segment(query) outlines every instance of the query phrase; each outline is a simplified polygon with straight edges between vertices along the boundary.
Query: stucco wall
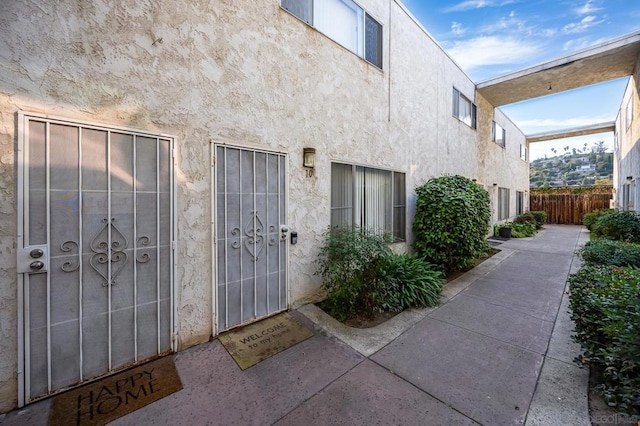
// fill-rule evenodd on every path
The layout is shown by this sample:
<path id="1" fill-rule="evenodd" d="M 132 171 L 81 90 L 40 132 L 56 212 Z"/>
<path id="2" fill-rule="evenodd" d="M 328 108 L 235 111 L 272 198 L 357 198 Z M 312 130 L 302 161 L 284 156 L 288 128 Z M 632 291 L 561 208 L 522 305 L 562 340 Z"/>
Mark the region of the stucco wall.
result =
<path id="1" fill-rule="evenodd" d="M 640 57 L 639 57 L 633 74 L 630 78 L 626 87 L 616 121 L 616 133 L 617 141 L 615 149 L 613 178 L 615 193 L 616 207 L 620 208 L 624 208 L 623 195 L 623 186 L 628 182 L 627 177 L 632 177 L 632 191 L 635 187 L 635 209 L 640 212 L 640 202 L 637 191 L 640 189 L 640 95 Z M 629 102 L 633 103 L 633 118 L 629 127 L 626 118 L 626 109 Z"/>
<path id="2" fill-rule="evenodd" d="M 163 2 L 161 7 L 148 2 L 72 1 L 60 3 L 31 0 L 16 0 L 3 6 L 0 22 L 0 259 L 0 412 L 16 407 L 17 317 L 15 254 L 16 241 L 15 114 L 18 110 L 175 135 L 177 142 L 178 259 L 176 304 L 178 308 L 177 327 L 181 348 L 206 341 L 213 331 L 212 313 L 210 143 L 216 142 L 288 152 L 289 158 L 289 227 L 299 232 L 299 244 L 290 247 L 290 283 L 292 304 L 296 306 L 313 297 L 319 286 L 313 262 L 330 219 L 330 162 L 341 161 L 407 172 L 408 216 L 413 217 L 413 188 L 431 177 L 445 173 L 465 175 L 489 186 L 494 183 L 511 188 L 515 213 L 515 191 L 528 189 L 528 165 L 519 159 L 519 144 L 525 136 L 499 111 L 478 97 L 478 130 L 474 130 L 452 117 L 452 87 L 474 100 L 474 84 L 396 1 L 370 0 L 358 2 L 384 25 L 383 72 L 281 9 L 278 0 L 255 2 L 246 0 Z M 303 147 L 317 148 L 315 176 L 307 177 L 301 165 Z M 508 131 L 506 150 L 490 141 L 491 122 L 494 118 Z"/>

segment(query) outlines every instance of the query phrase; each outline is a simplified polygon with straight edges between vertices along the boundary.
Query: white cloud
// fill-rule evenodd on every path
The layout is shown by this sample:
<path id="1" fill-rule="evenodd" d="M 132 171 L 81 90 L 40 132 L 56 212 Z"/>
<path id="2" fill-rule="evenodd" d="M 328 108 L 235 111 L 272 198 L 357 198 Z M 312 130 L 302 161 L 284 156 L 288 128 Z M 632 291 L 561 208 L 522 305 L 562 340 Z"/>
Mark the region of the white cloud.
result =
<path id="1" fill-rule="evenodd" d="M 585 32 L 588 29 L 598 25 L 605 20 L 601 20 L 597 21 L 595 15 L 590 15 L 583 18 L 580 22 L 576 23 L 572 23 L 565 25 L 562 29 L 562 31 L 569 34 Z"/>
<path id="2" fill-rule="evenodd" d="M 444 9 L 444 12 L 457 12 L 478 9 L 485 7 L 499 7 L 510 4 L 516 3 L 516 0 L 505 0 L 501 1 L 487 0 L 467 0 Z"/>
<path id="3" fill-rule="evenodd" d="M 461 23 L 453 21 L 451 25 L 451 31 L 453 35 L 457 36 L 461 36 L 465 34 L 467 30 L 465 29 Z"/>
<path id="4" fill-rule="evenodd" d="M 566 129 L 591 125 L 606 122 L 612 121 L 612 118 L 608 116 L 583 116 L 566 119 L 555 119 L 551 118 L 545 119 L 538 119 L 520 120 L 515 123 L 522 129 L 532 129 L 525 133 L 529 134 L 533 133 L 531 130 L 536 129 L 534 132 L 545 131 L 543 130 L 536 130 L 541 128 Z"/>
<path id="5" fill-rule="evenodd" d="M 517 64 L 529 60 L 539 52 L 539 46 L 529 41 L 522 41 L 511 37 L 503 38 L 495 36 L 483 36 L 467 40 L 454 42 L 452 47 L 447 50 L 460 66 L 467 71 L 482 66 L 488 65 L 511 64 Z"/>
<path id="6" fill-rule="evenodd" d="M 592 0 L 588 0 L 585 5 L 577 9 L 576 10 L 576 11 L 578 15 L 586 15 L 591 14 L 602 9 L 603 8 L 599 8 L 592 5 L 593 1 Z"/>
<path id="7" fill-rule="evenodd" d="M 586 37 L 579 37 L 581 38 L 573 39 L 568 41 L 563 44 L 563 51 L 573 51 L 585 49 L 592 46 L 602 43 L 609 39 L 604 38 L 600 38 L 595 40 L 591 40 Z"/>

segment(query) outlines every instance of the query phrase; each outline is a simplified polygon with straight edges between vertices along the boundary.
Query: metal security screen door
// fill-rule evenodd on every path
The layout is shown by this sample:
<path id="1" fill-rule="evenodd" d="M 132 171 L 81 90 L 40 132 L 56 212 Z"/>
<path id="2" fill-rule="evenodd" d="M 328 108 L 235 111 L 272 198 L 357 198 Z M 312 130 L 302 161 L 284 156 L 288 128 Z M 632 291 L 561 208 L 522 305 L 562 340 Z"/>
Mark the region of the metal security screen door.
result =
<path id="1" fill-rule="evenodd" d="M 284 310 L 288 307 L 287 281 L 287 241 L 288 233 L 286 227 L 286 156 L 282 154 L 263 152 L 223 146 L 215 146 L 216 183 L 217 311 L 217 326 L 220 331 Z"/>
<path id="2" fill-rule="evenodd" d="M 25 371 L 20 384 L 20 405 L 62 389 L 172 350 L 174 258 L 173 138 L 73 123 L 19 114 L 19 178 L 18 271 L 21 353 L 19 371 Z"/>

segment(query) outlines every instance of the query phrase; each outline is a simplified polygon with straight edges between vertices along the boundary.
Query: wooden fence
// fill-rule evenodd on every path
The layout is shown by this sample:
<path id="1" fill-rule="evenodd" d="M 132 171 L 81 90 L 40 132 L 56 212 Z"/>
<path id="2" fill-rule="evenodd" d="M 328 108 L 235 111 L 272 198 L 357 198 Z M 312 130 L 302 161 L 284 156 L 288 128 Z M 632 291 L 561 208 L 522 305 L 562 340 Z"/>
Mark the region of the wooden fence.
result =
<path id="1" fill-rule="evenodd" d="M 530 211 L 545 211 L 548 217 L 547 220 L 549 224 L 582 224 L 582 218 L 585 213 L 604 208 L 609 208 L 612 197 L 612 193 L 592 193 L 586 192 L 578 194 L 564 194 L 554 193 L 536 194 L 532 192 L 530 196 Z"/>

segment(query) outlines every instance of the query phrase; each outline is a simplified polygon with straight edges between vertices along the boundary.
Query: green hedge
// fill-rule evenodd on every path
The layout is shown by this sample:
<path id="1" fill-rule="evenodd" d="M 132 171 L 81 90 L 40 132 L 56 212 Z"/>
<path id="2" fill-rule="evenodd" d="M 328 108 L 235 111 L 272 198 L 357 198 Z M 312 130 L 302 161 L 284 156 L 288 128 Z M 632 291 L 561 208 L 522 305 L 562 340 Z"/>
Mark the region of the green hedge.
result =
<path id="1" fill-rule="evenodd" d="M 640 415 L 640 270 L 632 267 L 600 266 L 585 266 L 576 274 L 570 276 L 569 281 L 571 297 L 570 304 L 572 312 L 571 316 L 575 324 L 575 340 L 580 343 L 584 352 L 576 361 L 589 365 L 602 372 L 602 381 L 596 388 L 603 396 L 607 404 L 626 414 L 633 415 Z"/>
<path id="2" fill-rule="evenodd" d="M 633 266 L 640 267 L 640 244 L 628 243 L 622 241 L 618 241 L 602 239 L 587 242 L 583 248 L 578 251 L 578 253 L 586 263 L 600 265 L 627 266 Z"/>
<path id="3" fill-rule="evenodd" d="M 465 177 L 457 175 L 433 178 L 416 189 L 417 199 L 413 229 L 415 240 L 413 246 L 417 255 L 430 263 L 438 265 L 443 271 L 466 270 L 474 266 L 476 258 L 490 250 L 485 240 L 488 231 L 491 213 L 489 193 L 480 186 Z"/>
<path id="4" fill-rule="evenodd" d="M 316 260 L 318 267 L 316 274 L 322 276 L 324 288 L 327 292 L 327 297 L 321 306 L 337 319 L 341 321 L 357 317 L 370 318 L 380 311 L 401 311 L 410 307 L 419 307 L 437 305 L 443 283 L 442 274 L 424 260 L 404 254 L 394 254 L 388 246 L 389 239 L 381 235 L 356 228 L 354 229 L 333 229 L 326 232 L 324 243 Z"/>
<path id="5" fill-rule="evenodd" d="M 595 221 L 591 227 L 591 231 L 596 237 L 631 242 L 636 243 L 640 243 L 640 217 L 635 211 L 618 211 L 614 210 L 601 215 Z"/>
<path id="6" fill-rule="evenodd" d="M 531 214 L 534 218 L 536 222 L 536 228 L 539 229 L 544 225 L 547 223 L 547 213 L 544 211 L 530 211 L 529 214 Z"/>

